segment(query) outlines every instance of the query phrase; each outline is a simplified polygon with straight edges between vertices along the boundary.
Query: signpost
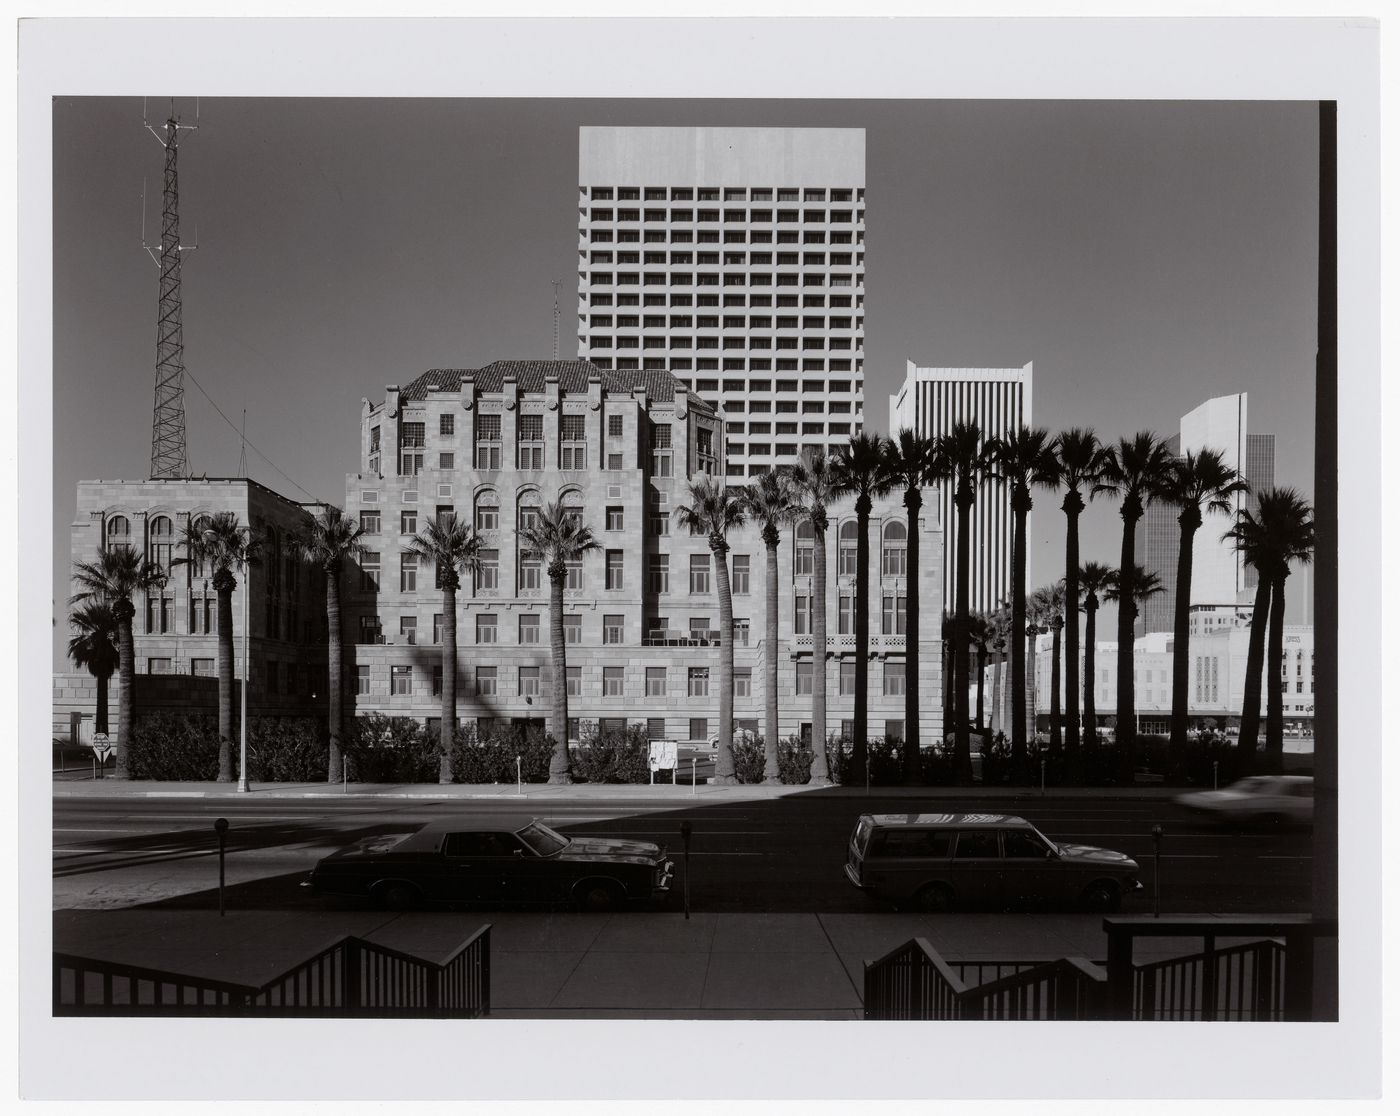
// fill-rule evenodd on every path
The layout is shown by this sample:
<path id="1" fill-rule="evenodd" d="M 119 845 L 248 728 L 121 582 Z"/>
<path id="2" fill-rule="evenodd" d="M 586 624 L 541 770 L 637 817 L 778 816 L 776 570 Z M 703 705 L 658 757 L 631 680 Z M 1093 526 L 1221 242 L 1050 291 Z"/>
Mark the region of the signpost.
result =
<path id="1" fill-rule="evenodd" d="M 692 825 L 688 820 L 681 822 L 679 826 L 683 845 L 684 872 L 683 891 L 684 914 L 686 921 L 690 918 L 689 899 L 689 881 L 690 847 L 692 832 Z"/>
<path id="2" fill-rule="evenodd" d="M 96 778 L 105 778 L 105 762 L 114 750 L 114 746 L 110 741 L 108 733 L 95 733 L 91 745 L 98 767 Z"/>
<path id="3" fill-rule="evenodd" d="M 677 771 L 677 742 L 665 740 L 652 740 L 649 744 L 649 782 L 654 785 L 656 771 L 669 769 L 672 773 L 672 781 L 675 786 Z"/>
<path id="4" fill-rule="evenodd" d="M 229 822 L 224 818 L 217 818 L 214 823 L 219 845 L 219 913 L 222 918 L 225 913 L 224 891 L 225 883 L 225 847 L 226 835 L 229 828 Z"/>

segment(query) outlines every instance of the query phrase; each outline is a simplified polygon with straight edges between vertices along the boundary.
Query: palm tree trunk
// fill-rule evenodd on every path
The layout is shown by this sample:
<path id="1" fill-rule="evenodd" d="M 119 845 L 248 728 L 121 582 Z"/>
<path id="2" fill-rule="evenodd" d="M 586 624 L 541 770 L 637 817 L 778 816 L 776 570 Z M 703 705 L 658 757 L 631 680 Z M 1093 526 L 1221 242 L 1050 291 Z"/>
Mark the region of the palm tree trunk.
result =
<path id="1" fill-rule="evenodd" d="M 862 778 L 867 762 L 868 714 L 869 614 L 869 544 L 868 535 L 871 504 L 870 497 L 862 492 L 856 502 L 858 533 L 856 559 L 855 616 L 856 655 L 852 753 L 851 760 L 852 781 Z"/>
<path id="2" fill-rule="evenodd" d="M 218 632 L 217 645 L 219 755 L 218 760 L 218 782 L 234 782 L 232 755 L 232 714 L 234 674 L 232 589 L 225 581 L 221 587 L 217 585 Z M 242 685 L 246 688 L 249 684 L 250 664 L 244 663 Z M 232 576 L 225 574 L 230 581 Z"/>
<path id="3" fill-rule="evenodd" d="M 457 649 L 455 588 L 452 584 L 452 574 L 443 578 L 443 619 L 442 674 L 439 749 L 439 785 L 450 784 L 453 780 L 452 752 L 456 723 L 456 695 Z"/>
<path id="4" fill-rule="evenodd" d="M 1013 495 L 1013 590 L 1011 647 L 1012 731 L 1011 769 L 1013 782 L 1022 783 L 1027 779 L 1026 700 L 1026 560 L 1025 545 L 1027 511 Z"/>
<path id="5" fill-rule="evenodd" d="M 765 642 L 764 666 L 765 674 L 765 756 L 764 785 L 775 785 L 781 782 L 778 755 L 778 632 L 779 612 L 778 589 L 778 542 L 776 531 L 770 536 L 765 526 L 766 561 Z"/>
<path id="6" fill-rule="evenodd" d="M 118 624 L 118 731 L 114 756 L 113 778 L 130 779 L 129 762 L 129 748 L 135 725 L 134 680 L 134 652 L 133 625 L 134 607 L 129 599 L 122 598 L 114 603 Z"/>
<path id="7" fill-rule="evenodd" d="M 1120 595 L 1117 611 L 1117 663 L 1115 737 L 1117 748 L 1117 766 L 1118 782 L 1125 785 L 1132 783 L 1135 766 L 1135 692 L 1133 672 L 1134 662 L 1134 586 L 1128 583 L 1135 568 L 1135 526 L 1137 518 L 1126 504 L 1123 513 L 1123 531 L 1119 565 Z"/>
<path id="8" fill-rule="evenodd" d="M 95 733 L 108 733 L 108 701 L 109 679 L 108 675 L 98 674 L 96 678 L 96 706 L 94 728 Z"/>
<path id="9" fill-rule="evenodd" d="M 555 570 L 551 562 L 550 575 L 551 656 L 553 676 L 552 719 L 553 750 L 551 757 L 548 781 L 551 785 L 566 785 L 572 783 L 568 745 L 568 710 L 566 653 L 563 627 L 564 569 Z"/>
<path id="10" fill-rule="evenodd" d="M 996 656 L 996 660 L 993 666 L 993 679 L 992 710 L 990 722 L 991 736 L 994 741 L 998 732 L 1002 731 L 1004 722 L 1002 707 L 1003 694 L 1002 689 L 1002 682 L 1005 656 L 1004 652 L 999 652 Z"/>
<path id="11" fill-rule="evenodd" d="M 719 673 L 719 721 L 715 779 L 716 785 L 733 785 L 737 783 L 732 748 L 733 708 L 733 679 L 734 667 L 732 598 L 727 560 L 727 545 L 721 540 L 712 539 L 710 545 L 714 559 L 716 586 L 719 599 L 720 620 Z"/>
<path id="12" fill-rule="evenodd" d="M 1267 573 L 1260 572 L 1252 616 L 1239 730 L 1238 751 L 1240 770 L 1245 773 L 1253 769 L 1258 739 L 1263 671 L 1265 658 L 1265 644 L 1271 596 L 1271 580 Z"/>
<path id="13" fill-rule="evenodd" d="M 1188 736 L 1189 711 L 1188 698 L 1190 589 L 1193 572 L 1193 541 L 1200 519 L 1199 510 L 1193 520 L 1189 513 L 1194 509 L 1186 508 L 1178 518 L 1181 525 L 1180 547 L 1176 575 L 1173 632 L 1171 723 L 1169 744 L 1173 774 L 1180 774 L 1184 767 Z"/>
<path id="14" fill-rule="evenodd" d="M 826 752 L 827 660 L 826 529 L 814 526 L 813 627 L 813 660 L 812 742 L 813 754 L 810 783 L 815 786 L 830 785 L 829 768 Z"/>
<path id="15" fill-rule="evenodd" d="M 1027 739 L 1028 746 L 1034 743 L 1038 734 L 1038 700 L 1037 677 L 1038 664 L 1037 645 L 1039 630 L 1037 625 L 1029 625 L 1026 646 L 1026 661 Z"/>
<path id="16" fill-rule="evenodd" d="M 955 748 L 955 774 L 958 785 L 969 785 L 972 781 L 967 702 L 969 663 L 968 621 L 970 588 L 970 514 L 973 501 L 970 486 L 960 482 L 956 497 L 958 524 L 956 547 L 956 575 L 953 650 L 953 671 L 954 679 L 953 712 Z"/>
<path id="17" fill-rule="evenodd" d="M 984 698 L 986 659 L 987 655 L 985 644 L 979 644 L 977 659 L 977 673 L 976 726 L 979 736 L 984 733 Z"/>
<path id="18" fill-rule="evenodd" d="M 342 782 L 344 775 L 341 741 L 342 717 L 342 644 L 340 598 L 340 565 L 337 561 L 326 572 L 326 608 L 328 628 L 328 674 L 327 685 L 328 707 L 327 717 L 328 737 L 328 782 L 332 784 Z"/>
<path id="19" fill-rule="evenodd" d="M 1081 499 L 1076 488 L 1066 495 L 1063 505 L 1066 517 L 1066 560 L 1065 593 L 1066 626 L 1065 639 L 1065 739 L 1067 754 L 1067 778 L 1075 784 L 1081 777 L 1079 750 L 1081 744 L 1079 594 L 1079 523 Z"/>
<path id="20" fill-rule="evenodd" d="M 1085 748 L 1097 750 L 1098 743 L 1095 693 L 1096 647 L 1096 625 L 1097 597 L 1091 593 L 1085 603 L 1084 662 L 1083 689 L 1083 743 Z"/>
<path id="21" fill-rule="evenodd" d="M 920 619 L 920 598 L 918 579 L 921 573 L 920 556 L 920 535 L 918 519 L 922 503 L 922 494 L 917 486 L 909 486 L 904 496 L 908 522 L 906 586 L 905 665 L 904 785 L 911 786 L 922 784 L 919 723 L 920 707 L 919 697 Z"/>
<path id="22" fill-rule="evenodd" d="M 1265 746 L 1266 771 L 1276 774 L 1282 772 L 1283 722 L 1283 625 L 1285 605 L 1285 584 L 1288 573 L 1286 566 L 1273 580 L 1271 592 L 1266 671 L 1268 701 L 1266 719 Z"/>
<path id="23" fill-rule="evenodd" d="M 1052 754 L 1058 754 L 1062 748 L 1061 709 L 1060 687 L 1061 683 L 1061 632 L 1059 627 L 1052 624 L 1052 653 L 1050 695 L 1050 728 L 1049 747 Z"/>

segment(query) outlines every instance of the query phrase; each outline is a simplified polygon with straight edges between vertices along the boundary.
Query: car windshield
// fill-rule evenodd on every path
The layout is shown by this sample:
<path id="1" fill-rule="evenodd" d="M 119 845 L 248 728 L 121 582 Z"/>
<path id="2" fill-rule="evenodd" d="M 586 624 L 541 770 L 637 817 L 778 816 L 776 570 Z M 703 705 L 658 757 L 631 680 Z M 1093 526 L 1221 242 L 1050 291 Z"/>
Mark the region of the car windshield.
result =
<path id="1" fill-rule="evenodd" d="M 1272 781 L 1269 777 L 1257 776 L 1237 781 L 1230 789 L 1238 793 L 1249 794 L 1258 794 L 1267 793 L 1272 787 Z"/>
<path id="2" fill-rule="evenodd" d="M 539 822 L 533 822 L 517 832 L 517 836 L 539 855 L 547 856 L 562 850 L 571 840 Z"/>

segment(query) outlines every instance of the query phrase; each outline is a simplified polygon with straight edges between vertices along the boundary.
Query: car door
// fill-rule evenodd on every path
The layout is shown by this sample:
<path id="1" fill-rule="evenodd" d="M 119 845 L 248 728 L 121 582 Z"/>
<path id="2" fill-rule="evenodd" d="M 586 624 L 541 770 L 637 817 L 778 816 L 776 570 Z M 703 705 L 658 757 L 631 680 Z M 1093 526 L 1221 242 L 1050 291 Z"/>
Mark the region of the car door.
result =
<path id="1" fill-rule="evenodd" d="M 537 903 L 549 899 L 556 883 L 557 870 L 554 866 L 538 855 L 513 833 L 498 833 L 488 850 L 490 863 L 494 864 L 500 878 L 500 896 L 507 903 Z"/>
<path id="2" fill-rule="evenodd" d="M 1028 829 L 1010 828 L 1001 831 L 1002 845 L 1002 897 L 1005 902 L 1020 906 L 1064 902 L 1070 883 L 1064 865 L 1037 832 Z"/>
<path id="3" fill-rule="evenodd" d="M 489 831 L 463 831 L 447 834 L 443 846 L 440 894 L 434 897 L 446 900 L 495 902 L 501 898 L 503 887 L 500 858 L 490 855 L 492 840 L 499 835 Z"/>
<path id="4" fill-rule="evenodd" d="M 998 905 L 1002 897 L 1002 884 L 1001 877 L 1002 861 L 998 830 L 988 829 L 960 829 L 955 842 L 950 867 L 951 878 L 960 904 L 972 906 Z"/>

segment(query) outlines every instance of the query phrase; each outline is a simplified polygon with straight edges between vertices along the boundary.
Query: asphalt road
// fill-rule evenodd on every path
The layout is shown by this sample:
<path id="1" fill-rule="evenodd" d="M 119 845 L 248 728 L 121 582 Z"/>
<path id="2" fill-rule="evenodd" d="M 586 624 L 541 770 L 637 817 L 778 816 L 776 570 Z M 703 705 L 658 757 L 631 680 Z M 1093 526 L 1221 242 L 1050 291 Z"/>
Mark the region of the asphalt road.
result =
<path id="1" fill-rule="evenodd" d="M 314 909 L 347 901 L 311 895 L 298 885 L 318 858 L 366 834 L 415 828 L 429 819 L 470 812 L 539 817 L 565 833 L 631 837 L 665 843 L 680 864 L 679 821 L 691 820 L 690 899 L 692 910 L 720 912 L 853 912 L 870 910 L 873 902 L 846 882 L 842 872 L 847 838 L 858 813 L 908 811 L 911 800 L 806 795 L 759 801 L 731 801 L 695 808 L 598 800 L 562 802 L 387 800 L 266 800 L 259 802 L 141 799 L 56 799 L 54 803 L 53 878 L 55 908 L 212 907 L 217 905 L 218 856 L 213 820 L 229 819 L 226 902 L 242 909 Z M 920 808 L 1014 813 L 1028 818 L 1053 839 L 1100 845 L 1133 855 L 1142 865 L 1145 890 L 1126 910 L 1150 911 L 1153 880 L 1151 827 L 1159 823 L 1166 829 L 1161 858 L 1161 908 L 1164 913 L 1299 913 L 1309 910 L 1312 842 L 1308 831 L 1234 832 L 1202 822 L 1169 802 L 1115 798 L 1059 798 L 982 799 L 960 806 L 932 799 Z M 679 888 L 663 901 L 663 909 L 682 903 Z"/>

